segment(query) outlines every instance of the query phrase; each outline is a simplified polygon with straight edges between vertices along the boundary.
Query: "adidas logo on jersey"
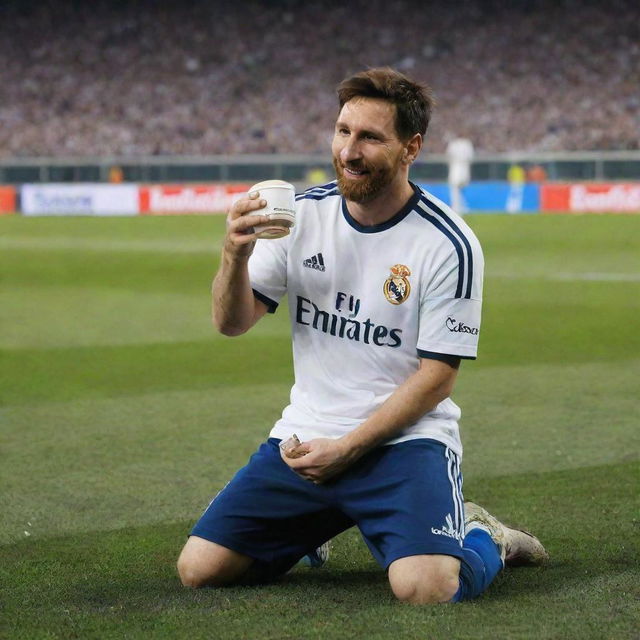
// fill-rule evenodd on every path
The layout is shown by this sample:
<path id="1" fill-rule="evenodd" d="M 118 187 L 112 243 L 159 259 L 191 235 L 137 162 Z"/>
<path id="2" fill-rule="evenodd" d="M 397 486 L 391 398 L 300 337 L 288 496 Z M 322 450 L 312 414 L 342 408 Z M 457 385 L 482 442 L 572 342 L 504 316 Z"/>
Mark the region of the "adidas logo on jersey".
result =
<path id="1" fill-rule="evenodd" d="M 303 260 L 303 266 L 317 270 L 323 272 L 326 270 L 323 257 L 321 252 L 311 257 Z"/>
<path id="2" fill-rule="evenodd" d="M 431 528 L 431 532 L 436 535 L 444 536 L 459 540 L 463 539 L 459 532 L 457 532 L 454 526 L 453 521 L 451 514 L 447 514 L 445 524 L 442 529 L 438 529 L 434 527 Z"/>

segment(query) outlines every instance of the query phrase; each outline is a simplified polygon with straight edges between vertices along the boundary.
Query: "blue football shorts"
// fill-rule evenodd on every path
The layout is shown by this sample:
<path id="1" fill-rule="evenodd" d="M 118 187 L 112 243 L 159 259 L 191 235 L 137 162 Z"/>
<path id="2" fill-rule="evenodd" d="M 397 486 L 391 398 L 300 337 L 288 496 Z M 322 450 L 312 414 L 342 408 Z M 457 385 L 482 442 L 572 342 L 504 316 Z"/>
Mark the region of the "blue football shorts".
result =
<path id="1" fill-rule="evenodd" d="M 418 439 L 380 447 L 365 455 L 339 476 L 324 484 L 315 484 L 300 477 L 281 460 L 279 446 L 280 440 L 271 438 L 260 446 L 249 461 L 215 497 L 190 533 L 265 563 L 280 563 L 288 567 L 323 543 L 354 525 L 358 527 L 375 560 L 385 569 L 394 561 L 402 557 L 427 554 L 443 554 L 462 558 L 462 544 L 464 533 L 464 518 L 460 458 L 441 442 L 428 439 Z"/>

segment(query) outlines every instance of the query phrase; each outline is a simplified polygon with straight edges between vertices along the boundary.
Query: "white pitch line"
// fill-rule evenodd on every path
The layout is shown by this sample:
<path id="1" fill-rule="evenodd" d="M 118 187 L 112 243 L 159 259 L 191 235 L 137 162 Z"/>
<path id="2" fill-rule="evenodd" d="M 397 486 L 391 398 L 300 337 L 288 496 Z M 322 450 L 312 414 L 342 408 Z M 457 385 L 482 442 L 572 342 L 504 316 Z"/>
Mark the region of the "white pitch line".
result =
<path id="1" fill-rule="evenodd" d="M 221 242 L 194 240 L 176 241 L 164 240 L 107 240 L 95 238 L 79 238 L 57 237 L 39 238 L 15 236 L 13 237 L 0 237 L 0 249 L 49 250 L 123 252 L 131 251 L 142 252 L 199 254 L 204 253 L 219 253 Z M 533 272 L 524 274 L 509 272 L 489 272 L 485 273 L 487 278 L 518 280 L 525 279 L 542 279 L 556 281 L 626 282 L 640 282 L 640 273 L 577 272 L 537 273 Z"/>
<path id="2" fill-rule="evenodd" d="M 603 282 L 640 282 L 640 273 L 613 273 L 599 272 L 567 273 L 563 272 L 542 274 L 538 273 L 523 274 L 507 273 L 493 273 L 489 272 L 485 274 L 487 278 L 506 279 L 520 280 L 525 279 L 540 279 L 556 281 L 580 281 Z"/>
<path id="3" fill-rule="evenodd" d="M 624 274 L 616 273 L 608 273 L 588 272 L 583 274 L 561 273 L 556 274 L 555 279 L 560 280 L 574 280 L 578 279 L 588 281 L 611 282 L 640 282 L 640 273 L 628 273 Z"/>
<path id="4" fill-rule="evenodd" d="M 179 253 L 209 253 L 216 252 L 220 247 L 220 243 L 211 241 L 207 242 L 186 240 L 182 242 L 178 241 L 156 240 L 107 240 L 91 238 L 60 238 L 0 237 L 0 249 L 84 251 L 127 252 L 127 251 L 146 252 Z"/>

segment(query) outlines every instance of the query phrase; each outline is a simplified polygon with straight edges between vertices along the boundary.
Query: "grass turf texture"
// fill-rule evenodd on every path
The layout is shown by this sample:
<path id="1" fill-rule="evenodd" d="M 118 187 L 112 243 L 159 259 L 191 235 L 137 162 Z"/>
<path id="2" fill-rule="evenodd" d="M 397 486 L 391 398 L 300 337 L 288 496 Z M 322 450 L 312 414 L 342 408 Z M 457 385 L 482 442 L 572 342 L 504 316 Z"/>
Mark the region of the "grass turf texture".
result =
<path id="1" fill-rule="evenodd" d="M 173 564 L 190 527 L 208 501 L 265 436 L 288 397 L 291 368 L 286 312 L 267 317 L 248 335 L 231 340 L 214 334 L 209 323 L 209 287 L 223 231 L 223 218 L 51 219 L 0 218 L 0 638 L 37 638 L 632 638 L 640 626 L 638 528 L 640 483 L 637 398 L 640 375 L 640 341 L 637 320 L 640 310 L 640 217 L 469 216 L 483 244 L 487 263 L 483 328 L 479 361 L 464 363 L 454 397 L 463 408 L 465 494 L 513 524 L 526 525 L 540 535 L 553 556 L 549 568 L 505 571 L 480 600 L 456 606 L 412 607 L 394 603 L 385 578 L 353 530 L 337 538 L 328 567 L 319 571 L 297 568 L 280 582 L 268 587 L 194 591 L 179 587 Z"/>

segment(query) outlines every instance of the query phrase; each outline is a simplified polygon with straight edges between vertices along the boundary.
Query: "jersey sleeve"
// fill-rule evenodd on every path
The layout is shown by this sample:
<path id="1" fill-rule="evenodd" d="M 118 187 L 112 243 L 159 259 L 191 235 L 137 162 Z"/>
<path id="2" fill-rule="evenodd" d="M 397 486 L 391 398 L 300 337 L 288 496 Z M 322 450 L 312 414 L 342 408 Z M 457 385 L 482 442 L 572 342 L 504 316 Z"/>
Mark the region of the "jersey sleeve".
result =
<path id="1" fill-rule="evenodd" d="M 250 281 L 255 297 L 266 304 L 270 313 L 274 313 L 281 299 L 286 292 L 287 280 L 287 252 L 290 236 L 279 239 L 259 239 L 249 260 L 248 264 Z"/>
<path id="2" fill-rule="evenodd" d="M 476 359 L 480 329 L 484 262 L 480 244 L 473 237 L 461 259 L 460 254 L 452 251 L 443 262 L 434 276 L 423 290 L 421 300 L 417 352 L 420 357 L 436 357 L 443 354 L 468 359 Z"/>

